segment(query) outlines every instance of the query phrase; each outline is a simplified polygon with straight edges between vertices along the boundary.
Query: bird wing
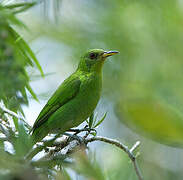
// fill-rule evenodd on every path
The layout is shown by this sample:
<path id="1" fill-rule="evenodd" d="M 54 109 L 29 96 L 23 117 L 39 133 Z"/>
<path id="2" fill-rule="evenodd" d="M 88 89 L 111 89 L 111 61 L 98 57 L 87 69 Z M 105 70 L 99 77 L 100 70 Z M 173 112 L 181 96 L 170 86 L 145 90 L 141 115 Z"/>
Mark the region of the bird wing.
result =
<path id="1" fill-rule="evenodd" d="M 63 82 L 52 96 L 48 101 L 46 105 L 44 107 L 40 113 L 33 126 L 32 131 L 34 132 L 35 129 L 39 127 L 48 120 L 48 119 L 55 111 L 68 102 L 72 99 L 78 94 L 80 87 L 81 82 L 79 78 L 77 77 L 71 76 Z"/>

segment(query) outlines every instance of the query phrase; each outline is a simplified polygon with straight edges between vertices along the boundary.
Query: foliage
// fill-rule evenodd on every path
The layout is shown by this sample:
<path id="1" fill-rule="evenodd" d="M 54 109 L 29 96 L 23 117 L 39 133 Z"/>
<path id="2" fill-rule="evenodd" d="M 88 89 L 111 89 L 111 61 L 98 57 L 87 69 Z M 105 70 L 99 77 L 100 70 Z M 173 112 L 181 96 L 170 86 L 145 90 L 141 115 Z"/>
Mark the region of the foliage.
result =
<path id="1" fill-rule="evenodd" d="M 4 169 L 6 172 L 2 175 L 0 172 L 0 177 L 6 179 L 22 178 L 26 172 L 25 180 L 34 177 L 37 179 L 72 179 L 66 169 L 68 168 L 85 177 L 88 179 L 103 180 L 110 176 L 110 174 L 106 175 L 96 159 L 95 155 L 91 155 L 91 151 L 87 152 L 87 144 L 96 141 L 102 141 L 111 144 L 115 145 L 128 154 L 129 157 L 134 165 L 135 171 L 139 180 L 142 180 L 142 177 L 138 168 L 136 160 L 133 152 L 139 145 L 139 141 L 130 149 L 118 141 L 103 137 L 97 137 L 95 133 L 95 137 L 90 137 L 93 136 L 92 130 L 96 132 L 96 130 L 92 128 L 76 129 L 71 130 L 76 133 L 72 134 L 64 133 L 65 137 L 60 134 L 55 134 L 55 136 L 50 139 L 41 141 L 40 144 L 34 144 L 30 135 L 30 127 L 26 126 L 26 122 L 21 118 L 17 125 L 17 130 L 9 123 L 13 120 L 10 118 L 14 116 L 18 117 L 18 115 L 11 111 L 1 106 L 1 114 L 5 116 L 0 120 L 0 153 L 1 151 L 0 160 L 0 170 Z M 94 124 L 96 128 L 104 119 L 106 114 L 98 121 L 98 125 Z M 78 134 L 83 132 L 87 132 L 82 136 L 78 136 Z M 4 146 L 8 143 L 11 148 Z M 42 152 L 42 156 L 38 155 Z M 91 120 L 94 115 L 92 115 Z"/>
<path id="2" fill-rule="evenodd" d="M 104 122 L 98 129 L 98 133 L 103 133 L 107 135 L 122 138 L 128 144 L 139 139 L 142 141 L 142 151 L 140 155 L 140 166 L 144 175 L 145 179 L 169 180 L 174 179 L 182 179 L 182 161 L 182 150 L 177 148 L 182 146 L 183 126 L 183 118 L 182 109 L 183 105 L 182 92 L 183 88 L 182 83 L 182 59 L 183 55 L 182 46 L 182 33 L 183 7 L 181 1 L 177 0 L 139 1 L 130 0 L 126 1 L 96 0 L 91 1 L 89 0 L 52 1 L 46 0 L 42 6 L 45 14 L 43 18 L 37 10 L 29 11 L 29 16 L 19 16 L 31 31 L 31 36 L 35 36 L 35 42 L 57 44 L 58 49 L 49 57 L 46 53 L 49 49 L 42 50 L 42 56 L 45 52 L 44 62 L 47 66 L 58 69 L 58 75 L 61 72 L 66 72 L 64 64 L 68 64 L 71 68 L 79 58 L 80 54 L 90 48 L 102 48 L 108 50 L 119 50 L 121 54 L 105 63 L 104 72 L 103 101 L 108 105 L 104 107 L 106 113 L 106 107 L 110 109 Z M 77 179 L 93 179 L 98 172 L 100 178 L 112 179 L 135 179 L 136 177 L 128 158 L 122 152 L 118 152 L 115 148 L 97 145 L 92 148 L 96 149 L 97 157 L 97 162 L 92 160 L 93 154 L 92 157 L 80 156 L 81 162 L 76 163 L 76 167 L 71 166 L 70 160 L 57 162 L 58 167 L 56 174 L 54 163 L 48 168 L 47 162 L 43 161 L 39 165 L 35 163 L 30 164 L 22 163 L 23 156 L 30 150 L 29 137 L 27 133 L 27 128 L 21 128 L 21 123 L 15 122 L 16 129 L 15 136 L 12 137 L 13 146 L 16 152 L 6 153 L 2 150 L 0 167 L 7 170 L 17 177 L 25 177 L 27 171 L 31 172 L 31 178 L 37 179 L 36 174 L 39 174 L 39 178 L 55 177 L 57 179 L 75 179 L 75 173 L 77 172 Z M 27 93 L 26 86 L 29 81 L 29 76 L 24 77 L 26 73 L 25 68 L 37 63 L 25 45 L 23 46 L 24 50 L 20 50 L 18 46 L 14 46 L 12 42 L 18 43 L 24 39 L 19 37 L 10 36 L 12 40 L 1 41 L 0 46 L 6 41 L 6 46 L 12 48 L 13 52 L 26 52 L 26 58 L 23 59 L 22 53 L 18 55 L 13 55 L 14 62 L 19 62 L 18 58 L 23 68 L 21 75 L 23 79 L 13 75 L 9 78 L 9 74 L 6 69 L 1 70 L 4 74 L 0 76 L 1 80 L 0 89 L 6 85 L 6 89 L 2 91 L 0 97 L 9 109 L 16 111 L 20 109 L 20 105 L 30 101 L 23 91 Z M 28 10 L 29 5 L 23 6 L 9 5 L 9 7 L 2 7 L 3 16 L 0 21 L 8 23 L 15 34 L 25 27 L 15 14 L 21 11 Z M 43 86 L 40 83 L 39 89 L 43 89 L 47 93 L 47 89 L 42 87 L 50 87 L 54 83 L 48 80 Z M 88 125 L 93 128 L 100 120 L 95 122 L 95 116 L 88 121 Z M 17 104 L 13 109 L 11 104 L 11 97 L 15 97 Z M 14 92 L 9 96 L 9 100 L 5 100 L 10 89 Z M 6 113 L 1 113 L 1 118 L 6 120 Z M 168 145 L 175 146 L 173 148 L 159 144 L 158 142 Z M 21 84 L 20 81 L 24 83 L 17 89 L 16 84 Z M 91 130 L 90 135 L 96 135 L 95 131 Z M 87 165 L 91 168 L 92 173 L 88 172 Z M 1 142 L 1 150 L 6 143 Z M 25 142 L 25 152 L 20 152 L 24 147 Z M 40 149 L 44 151 L 45 147 L 39 146 Z M 112 113 L 111 106 L 113 107 L 115 115 Z M 124 123 L 130 129 L 123 127 Z M 67 58 L 64 54 L 67 49 Z M 35 167 L 36 171 L 32 170 L 32 166 Z M 6 179 L 2 173 L 2 179 Z M 55 9 L 50 9 L 52 5 Z M 56 21 L 52 21 L 54 16 Z M 35 109 L 31 110 L 34 114 Z M 0 48 L 0 57 L 2 53 Z M 142 133 L 143 137 L 138 135 Z M 85 163 L 78 166 L 79 163 Z"/>
<path id="3" fill-rule="evenodd" d="M 0 83 L 1 81 L 0 88 L 0 98 L 7 107 L 15 112 L 20 111 L 23 113 L 21 106 L 23 104 L 28 104 L 27 90 L 33 97 L 33 98 L 37 100 L 37 98 L 29 83 L 30 79 L 26 71 L 26 67 L 31 66 L 37 66 L 43 76 L 43 72 L 40 66 L 38 61 L 29 46 L 16 31 L 14 28 L 14 26 L 22 28 L 25 28 L 24 24 L 14 15 L 17 13 L 23 11 L 33 6 L 35 3 L 22 3 L 20 4 L 15 4 L 4 6 L 0 3 L 0 40 L 1 38 L 0 45 Z"/>

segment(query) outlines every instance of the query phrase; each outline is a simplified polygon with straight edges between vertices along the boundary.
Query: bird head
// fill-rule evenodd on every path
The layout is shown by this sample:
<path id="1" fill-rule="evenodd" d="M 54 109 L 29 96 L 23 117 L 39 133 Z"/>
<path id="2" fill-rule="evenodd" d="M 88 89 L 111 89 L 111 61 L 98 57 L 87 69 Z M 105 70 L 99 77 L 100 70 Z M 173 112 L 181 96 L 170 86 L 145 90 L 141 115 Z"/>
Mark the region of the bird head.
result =
<path id="1" fill-rule="evenodd" d="M 101 49 L 94 49 L 87 51 L 82 57 L 78 67 L 79 70 L 90 72 L 94 71 L 99 72 L 101 72 L 102 67 L 106 58 L 113 55 L 118 53 L 118 51 L 105 51 Z"/>

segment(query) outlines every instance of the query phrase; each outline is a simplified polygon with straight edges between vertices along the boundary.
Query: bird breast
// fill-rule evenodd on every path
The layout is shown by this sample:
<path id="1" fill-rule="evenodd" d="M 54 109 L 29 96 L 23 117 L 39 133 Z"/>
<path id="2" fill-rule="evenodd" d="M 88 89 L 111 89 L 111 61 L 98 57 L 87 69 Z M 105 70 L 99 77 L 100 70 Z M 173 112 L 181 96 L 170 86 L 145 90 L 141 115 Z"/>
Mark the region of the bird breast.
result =
<path id="1" fill-rule="evenodd" d="M 86 77 L 82 79 L 80 90 L 78 96 L 81 96 L 77 99 L 80 99 L 79 105 L 84 116 L 90 116 L 90 115 L 94 110 L 95 109 L 100 98 L 102 86 L 102 77 L 98 75 L 92 74 L 90 75 L 84 76 Z"/>

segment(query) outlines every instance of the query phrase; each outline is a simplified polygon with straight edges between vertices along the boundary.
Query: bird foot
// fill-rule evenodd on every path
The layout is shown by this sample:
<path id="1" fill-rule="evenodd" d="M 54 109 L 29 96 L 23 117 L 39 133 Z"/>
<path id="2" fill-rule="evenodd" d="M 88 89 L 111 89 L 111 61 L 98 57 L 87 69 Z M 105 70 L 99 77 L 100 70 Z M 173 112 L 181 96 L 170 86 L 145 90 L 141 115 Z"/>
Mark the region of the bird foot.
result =
<path id="1" fill-rule="evenodd" d="M 75 132 L 74 135 L 76 135 L 82 132 L 83 132 L 87 131 L 88 133 L 93 132 L 97 133 L 97 131 L 93 128 L 89 128 L 87 124 L 83 129 L 69 129 L 68 132 Z"/>
<path id="2" fill-rule="evenodd" d="M 77 140 L 81 146 L 82 145 L 84 144 L 84 139 L 80 136 L 76 136 L 78 135 L 65 133 L 63 134 L 69 137 L 68 140 L 69 141 L 73 140 Z"/>

